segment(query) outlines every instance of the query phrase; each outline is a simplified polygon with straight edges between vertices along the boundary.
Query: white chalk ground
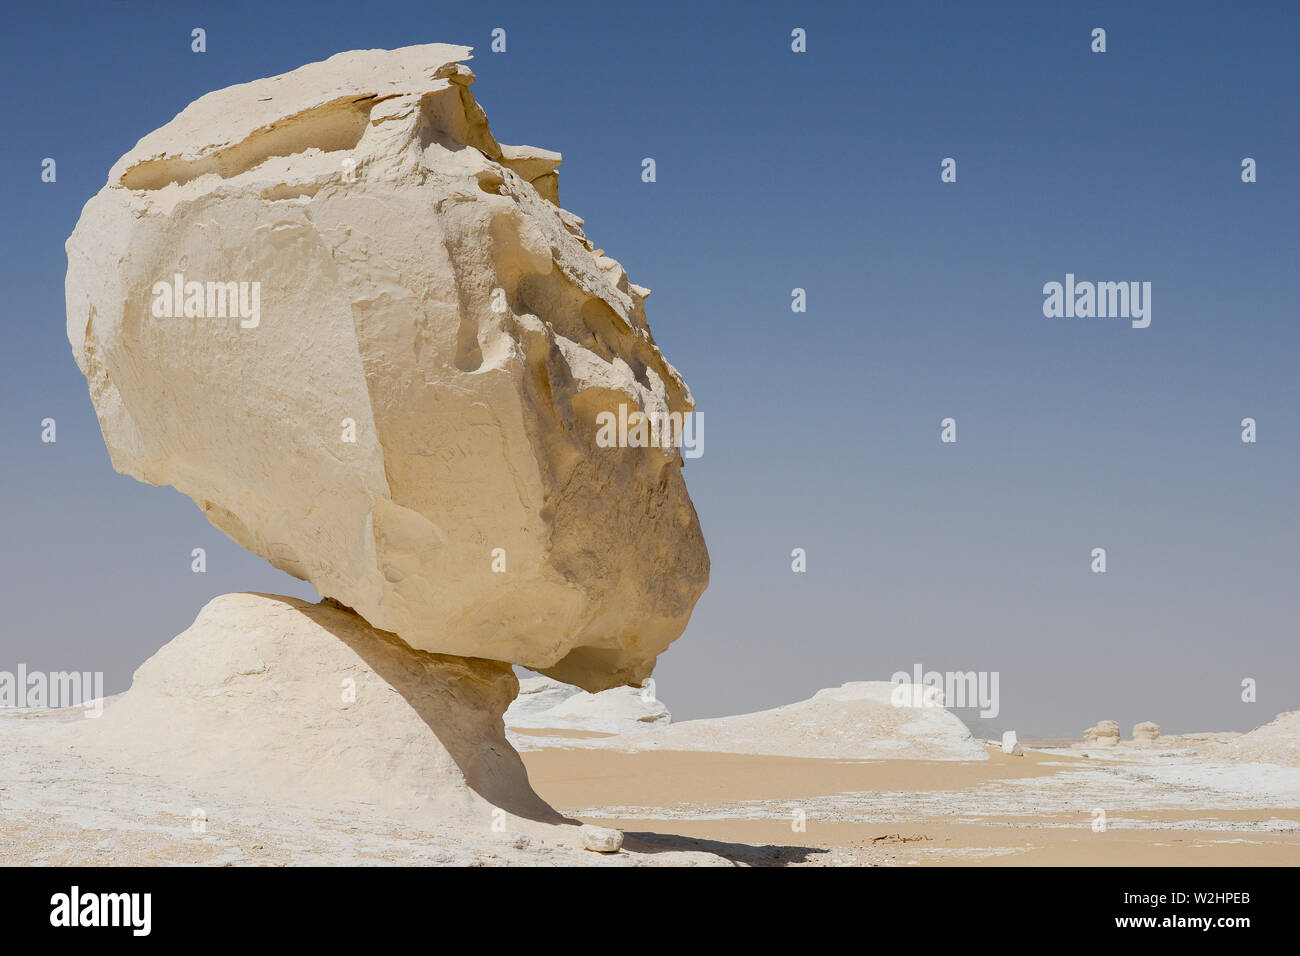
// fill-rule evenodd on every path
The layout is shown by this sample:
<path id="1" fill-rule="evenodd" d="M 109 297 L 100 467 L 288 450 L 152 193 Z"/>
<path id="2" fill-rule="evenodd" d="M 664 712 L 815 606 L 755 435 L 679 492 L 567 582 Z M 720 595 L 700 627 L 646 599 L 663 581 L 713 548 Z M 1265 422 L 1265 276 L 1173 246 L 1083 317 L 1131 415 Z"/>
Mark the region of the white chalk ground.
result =
<path id="1" fill-rule="evenodd" d="M 401 822 L 366 804 L 326 809 L 282 803 L 225 799 L 83 754 L 73 759 L 60 740 L 85 717 L 77 710 L 0 710 L 0 863 L 10 865 L 110 864 L 289 865 L 685 865 L 765 862 L 761 848 L 748 857 L 739 845 L 664 836 L 657 847 L 628 846 L 623 852 L 607 856 L 552 845 L 522 833 L 494 833 L 486 820 L 480 829 Z M 810 821 L 897 824 L 923 819 L 975 824 L 1024 817 L 1019 825 L 1034 828 L 1079 827 L 1076 816 L 1104 807 L 1110 829 L 1223 831 L 1228 840 L 1249 840 L 1251 833 L 1297 833 L 1300 822 L 1266 816 L 1251 822 L 1197 817 L 1199 811 L 1300 807 L 1300 768 L 1233 762 L 1222 755 L 1231 742 L 1206 735 L 1193 747 L 1116 747 L 1080 766 L 1080 746 L 1041 751 L 1060 755 L 1059 772 L 1046 776 L 990 781 L 960 790 L 849 792 L 790 800 L 765 800 L 706 805 L 565 807 L 568 814 L 586 819 L 664 820 L 667 833 L 673 820 L 788 820 L 793 809 L 803 809 Z M 991 857 L 1009 850 L 949 850 L 945 862 Z M 1176 822 L 1143 818 L 1154 810 L 1194 811 Z M 916 847 L 913 858 L 931 851 Z M 49 733 L 58 724 L 65 733 Z"/>
<path id="2" fill-rule="evenodd" d="M 747 801 L 706 807 L 672 806 L 591 806 L 569 811 L 584 818 L 647 818 L 673 820 L 760 819 L 787 820 L 796 808 L 823 822 L 900 823 L 924 817 L 958 823 L 987 823 L 1000 818 L 1038 816 L 1046 812 L 1086 817 L 1099 807 L 1105 810 L 1111 829 L 1178 829 L 1265 830 L 1269 832 L 1300 832 L 1300 822 L 1277 819 L 1246 824 L 1232 821 L 1185 819 L 1173 822 L 1136 819 L 1130 814 L 1162 810 L 1236 810 L 1300 808 L 1300 768 L 1231 760 L 1230 741 L 1236 734 L 1196 735 L 1197 746 L 1140 746 L 1127 743 L 1096 751 L 1097 766 L 1079 765 L 1077 759 L 1086 747 L 1050 748 L 1038 751 L 1075 759 L 1046 764 L 1062 768 L 1052 775 L 986 782 L 976 787 L 950 790 L 848 792 L 834 795 L 786 800 Z M 1078 828 L 1077 819 L 1058 822 L 1024 822 L 1020 826 Z"/>
<path id="3" fill-rule="evenodd" d="M 138 671 L 132 692 L 107 700 L 100 720 L 87 719 L 83 710 L 0 710 L 0 865 L 112 864 L 285 865 L 718 865 L 801 861 L 778 846 L 676 836 L 672 821 L 789 821 L 796 810 L 821 823 L 913 825 L 916 821 L 1071 829 L 1101 807 L 1111 830 L 1222 831 L 1226 843 L 1300 832 L 1300 821 L 1276 816 L 1300 805 L 1300 768 L 1294 759 L 1298 714 L 1286 714 L 1250 734 L 1195 734 L 1100 749 L 1081 745 L 1028 747 L 1049 757 L 1050 775 L 970 777 L 969 767 L 990 765 L 986 747 L 942 706 L 897 706 L 898 685 L 882 682 L 850 683 L 772 711 L 664 725 L 599 738 L 511 735 L 521 746 L 567 756 L 570 782 L 587 780 L 600 750 L 670 760 L 678 753 L 815 758 L 829 768 L 865 763 L 897 769 L 927 761 L 962 761 L 967 770 L 948 787 L 908 789 L 835 792 L 837 771 L 820 794 L 792 799 L 735 800 L 739 789 L 683 802 L 677 785 L 632 791 L 644 804 L 577 806 L 571 795 L 597 794 L 599 779 L 572 791 L 562 808 L 570 819 L 637 822 L 622 851 L 604 856 L 565 843 L 561 827 L 508 816 L 494 829 L 491 804 L 467 792 L 445 756 L 449 746 L 481 786 L 520 800 L 533 797 L 527 781 L 516 777 L 493 699 L 499 680 L 491 666 L 439 661 L 387 643 L 337 608 L 265 596 L 237 595 L 214 600 L 193 626 Z M 667 709 L 631 688 L 604 695 L 581 694 L 538 681 L 521 718 L 544 729 L 629 727 L 666 718 Z M 998 847 L 926 846 L 905 834 L 907 861 L 973 862 L 1014 852 Z M 831 865 L 879 860 L 846 846 L 824 855 Z M 345 707 L 338 702 L 339 675 L 354 675 L 358 697 Z M 1273 810 L 1248 820 L 1215 818 L 1215 811 Z M 451 693 L 459 702 L 454 720 L 437 710 Z M 261 622 L 228 634 L 227 622 Z M 1179 811 L 1177 820 L 1158 819 L 1155 811 Z"/>
<path id="4" fill-rule="evenodd" d="M 603 854 L 561 846 L 516 831 L 494 832 L 488 819 L 479 828 L 406 823 L 364 804 L 330 809 L 225 798 L 191 789 L 90 756 L 69 757 L 50 730 L 58 723 L 69 729 L 87 720 L 79 707 L 65 710 L 0 710 L 0 865 L 446 865 L 469 866 L 532 865 L 729 865 L 747 862 L 742 851 L 734 861 L 711 852 L 712 843 L 668 836 L 650 843 L 629 840 L 621 853 Z"/>

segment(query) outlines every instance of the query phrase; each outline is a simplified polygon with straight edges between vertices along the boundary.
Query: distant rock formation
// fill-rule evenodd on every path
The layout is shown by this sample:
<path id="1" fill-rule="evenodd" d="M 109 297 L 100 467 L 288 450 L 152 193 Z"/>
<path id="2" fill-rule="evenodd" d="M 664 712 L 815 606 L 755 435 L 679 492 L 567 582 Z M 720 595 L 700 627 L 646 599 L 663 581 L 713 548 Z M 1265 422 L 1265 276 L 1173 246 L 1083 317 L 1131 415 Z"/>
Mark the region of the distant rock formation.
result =
<path id="1" fill-rule="evenodd" d="M 546 677 L 545 676 L 520 679 L 518 695 L 507 710 L 504 718 L 507 728 L 514 726 L 522 726 L 531 727 L 548 725 L 536 723 L 535 718 L 550 710 L 571 697 L 582 692 L 581 688 Z"/>
<path id="2" fill-rule="evenodd" d="M 520 680 L 520 694 L 507 710 L 504 718 L 507 729 L 547 729 L 581 731 L 604 734 L 619 734 L 665 725 L 671 722 L 671 714 L 666 706 L 649 693 L 649 688 L 619 687 L 593 694 L 545 677 Z"/>
<path id="3" fill-rule="evenodd" d="M 1120 740 L 1120 729 L 1118 723 L 1112 720 L 1103 720 L 1096 725 L 1085 730 L 1083 741 L 1085 745 L 1095 747 L 1112 747 L 1117 746 Z"/>
<path id="4" fill-rule="evenodd" d="M 988 760 L 990 755 L 956 716 L 940 706 L 899 706 L 896 682 L 849 682 L 840 687 L 821 690 L 808 700 L 754 713 L 673 723 L 661 728 L 600 739 L 564 741 L 564 746 L 605 748 L 621 750 L 678 750 L 844 759 Z M 927 700 L 922 686 L 910 687 L 905 699 Z"/>
<path id="5" fill-rule="evenodd" d="M 1156 742 L 1160 735 L 1160 726 L 1150 721 L 1145 721 L 1137 724 L 1133 727 L 1132 736 L 1134 743 L 1141 744 L 1152 744 Z"/>
<path id="6" fill-rule="evenodd" d="M 1010 755 L 1023 756 L 1024 751 L 1018 740 L 1018 736 L 1016 731 L 1005 731 L 1002 736 L 1001 748 L 1002 753 Z"/>

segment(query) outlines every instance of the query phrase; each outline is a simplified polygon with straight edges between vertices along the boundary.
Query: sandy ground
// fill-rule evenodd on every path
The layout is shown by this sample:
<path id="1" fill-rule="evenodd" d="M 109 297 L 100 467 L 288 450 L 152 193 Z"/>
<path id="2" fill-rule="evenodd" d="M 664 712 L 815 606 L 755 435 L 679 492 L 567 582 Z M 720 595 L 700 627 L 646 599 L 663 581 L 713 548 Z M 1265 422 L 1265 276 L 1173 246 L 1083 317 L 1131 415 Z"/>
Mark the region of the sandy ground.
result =
<path id="1" fill-rule="evenodd" d="M 554 748 L 522 754 L 537 792 L 567 815 L 629 831 L 667 832 L 719 842 L 771 846 L 773 861 L 793 865 L 1300 865 L 1300 769 L 1257 765 L 1230 765 L 1214 761 L 1212 750 L 1125 747 L 1104 752 L 1064 749 L 1030 750 L 1022 757 L 1008 756 L 990 745 L 988 762 L 892 760 L 853 762 L 814 759 L 658 751 L 632 753 Z M 1105 811 L 1105 831 L 1094 830 L 1095 810 Z"/>
<path id="2" fill-rule="evenodd" d="M 1300 862 L 1300 768 L 1220 762 L 1214 741 L 1169 749 L 1124 748 L 1098 753 L 1066 748 L 1031 749 L 1022 757 L 1007 756 L 991 746 L 989 761 L 840 760 L 663 751 L 621 752 L 556 745 L 522 754 L 537 792 L 567 816 L 626 831 L 626 850 L 610 856 L 557 848 L 518 833 L 467 832 L 398 823 L 365 806 L 322 808 L 236 801 L 175 787 L 129 769 L 74 761 L 50 746 L 41 726 L 78 717 L 0 712 L 0 864 L 351 865 L 730 865 L 1294 865 Z M 1106 811 L 1106 831 L 1093 830 L 1094 810 Z"/>

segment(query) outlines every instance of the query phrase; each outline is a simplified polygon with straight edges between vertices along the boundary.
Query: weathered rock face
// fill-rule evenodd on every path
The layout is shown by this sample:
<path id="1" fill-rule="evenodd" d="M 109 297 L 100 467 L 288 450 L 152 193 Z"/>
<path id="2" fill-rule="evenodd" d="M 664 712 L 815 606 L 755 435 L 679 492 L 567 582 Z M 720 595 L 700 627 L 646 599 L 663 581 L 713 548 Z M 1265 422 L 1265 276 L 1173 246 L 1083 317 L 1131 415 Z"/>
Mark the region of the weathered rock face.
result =
<path id="1" fill-rule="evenodd" d="M 67 330 L 116 469 L 146 482 L 177 487 L 232 539 L 420 650 L 518 663 L 594 692 L 645 678 L 660 653 L 679 636 L 707 582 L 709 560 L 675 447 L 598 447 L 598 414 L 626 408 L 656 417 L 691 411 L 690 390 L 657 348 L 645 320 L 645 290 L 585 238 L 579 218 L 557 206 L 557 153 L 498 144 L 469 89 L 468 47 L 429 45 L 390 51 L 360 51 L 203 96 L 118 161 L 68 241 Z"/>
<path id="2" fill-rule="evenodd" d="M 1132 738 L 1135 743 L 1146 744 L 1151 744 L 1156 742 L 1160 735 L 1160 726 L 1147 720 L 1134 725 L 1132 733 Z"/>
<path id="3" fill-rule="evenodd" d="M 1112 747 L 1118 745 L 1120 738 L 1120 730 L 1117 722 L 1112 720 L 1104 720 L 1084 731 L 1084 744 L 1099 747 Z"/>

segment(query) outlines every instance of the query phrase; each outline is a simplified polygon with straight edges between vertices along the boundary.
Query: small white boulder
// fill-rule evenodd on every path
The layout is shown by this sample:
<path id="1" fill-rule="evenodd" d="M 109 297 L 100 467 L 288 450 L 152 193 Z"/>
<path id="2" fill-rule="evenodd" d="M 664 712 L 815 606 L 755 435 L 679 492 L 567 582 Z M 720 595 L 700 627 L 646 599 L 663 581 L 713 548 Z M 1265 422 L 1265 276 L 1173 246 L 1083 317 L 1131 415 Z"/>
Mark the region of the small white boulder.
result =
<path id="1" fill-rule="evenodd" d="M 614 853 L 619 851 L 622 847 L 624 836 L 620 830 L 584 824 L 580 829 L 584 849 L 601 853 Z"/>

